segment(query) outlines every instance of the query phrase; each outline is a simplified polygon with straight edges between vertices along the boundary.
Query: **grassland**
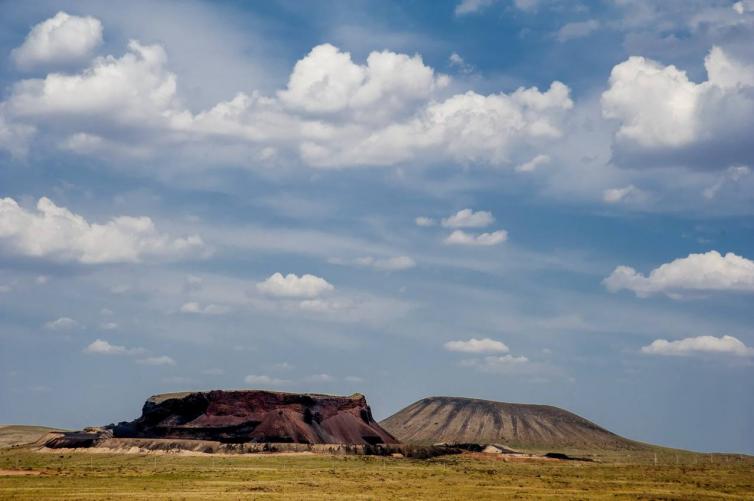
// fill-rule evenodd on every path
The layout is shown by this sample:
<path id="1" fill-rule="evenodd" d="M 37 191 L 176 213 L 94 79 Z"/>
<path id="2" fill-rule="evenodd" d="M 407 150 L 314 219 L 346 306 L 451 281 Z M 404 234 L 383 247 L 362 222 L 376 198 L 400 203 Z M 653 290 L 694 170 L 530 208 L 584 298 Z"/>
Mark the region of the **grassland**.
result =
<path id="1" fill-rule="evenodd" d="M 309 455 L 184 456 L 166 454 L 143 454 L 41 453 L 24 448 L 0 449 L 0 499 L 302 499 L 313 500 L 352 499 L 371 500 L 408 499 L 473 499 L 478 501 L 504 498 L 579 499 L 751 499 L 754 494 L 754 459 L 747 457 L 661 453 L 655 465 L 653 453 L 629 458 L 618 454 L 592 462 L 506 462 L 499 459 L 482 459 L 468 455 L 448 456 L 427 460 L 376 457 Z"/>

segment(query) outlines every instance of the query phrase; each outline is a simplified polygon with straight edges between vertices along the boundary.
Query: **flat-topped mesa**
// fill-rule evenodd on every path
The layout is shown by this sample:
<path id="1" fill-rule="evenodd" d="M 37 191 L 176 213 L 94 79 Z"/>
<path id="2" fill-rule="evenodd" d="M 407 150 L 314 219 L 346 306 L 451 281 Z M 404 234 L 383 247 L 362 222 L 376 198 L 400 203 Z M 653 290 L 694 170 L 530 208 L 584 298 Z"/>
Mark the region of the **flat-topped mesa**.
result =
<path id="1" fill-rule="evenodd" d="M 255 442 L 259 443 L 360 444 L 394 444 L 399 442 L 374 420 L 364 395 L 336 396 L 317 394 L 302 394 L 253 390 L 224 391 L 215 390 L 206 392 L 187 392 L 156 395 L 149 398 L 144 405 L 141 417 L 133 421 L 112 425 L 113 436 L 117 438 L 160 438 L 212 440 L 228 443 Z"/>

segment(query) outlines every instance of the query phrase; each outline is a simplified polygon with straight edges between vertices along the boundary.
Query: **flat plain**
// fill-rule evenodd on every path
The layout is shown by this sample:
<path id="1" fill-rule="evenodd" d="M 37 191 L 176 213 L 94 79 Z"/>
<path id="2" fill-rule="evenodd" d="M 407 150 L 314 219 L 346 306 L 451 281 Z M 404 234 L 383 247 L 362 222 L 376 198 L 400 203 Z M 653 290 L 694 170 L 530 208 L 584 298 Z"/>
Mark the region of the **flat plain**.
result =
<path id="1" fill-rule="evenodd" d="M 431 499 L 435 500 L 466 499 L 482 500 L 505 499 L 754 499 L 754 458 L 746 456 L 694 454 L 658 448 L 657 452 L 592 454 L 595 462 L 524 460 L 506 460 L 501 456 L 470 454 L 447 456 L 427 460 L 366 456 L 340 456 L 305 454 L 193 455 L 147 453 L 123 454 L 80 452 L 40 452 L 24 447 L 0 449 L 0 499 L 265 499 L 352 500 Z"/>

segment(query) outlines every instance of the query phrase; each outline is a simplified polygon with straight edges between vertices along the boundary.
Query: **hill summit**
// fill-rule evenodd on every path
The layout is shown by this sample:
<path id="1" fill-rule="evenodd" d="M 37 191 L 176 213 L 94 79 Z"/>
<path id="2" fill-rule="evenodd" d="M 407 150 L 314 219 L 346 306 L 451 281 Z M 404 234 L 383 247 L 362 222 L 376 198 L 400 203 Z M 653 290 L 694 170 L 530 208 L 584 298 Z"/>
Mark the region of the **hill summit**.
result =
<path id="1" fill-rule="evenodd" d="M 414 403 L 384 420 L 379 424 L 404 443 L 423 444 L 450 443 L 505 444 L 514 447 L 537 449 L 546 448 L 623 449 L 642 448 L 642 444 L 621 437 L 575 414 L 560 408 L 546 405 L 519 404 L 458 397 L 427 397 Z"/>

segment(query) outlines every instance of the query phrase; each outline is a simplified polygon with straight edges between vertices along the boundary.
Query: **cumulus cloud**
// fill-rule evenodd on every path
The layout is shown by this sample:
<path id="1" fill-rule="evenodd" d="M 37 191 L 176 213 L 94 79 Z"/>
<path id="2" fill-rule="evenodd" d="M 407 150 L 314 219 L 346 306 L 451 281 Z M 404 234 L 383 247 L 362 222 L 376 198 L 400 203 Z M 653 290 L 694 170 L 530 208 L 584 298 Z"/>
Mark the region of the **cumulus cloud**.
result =
<path id="1" fill-rule="evenodd" d="M 641 351 L 646 354 L 672 356 L 683 356 L 709 354 L 717 354 L 744 357 L 754 356 L 754 348 L 748 347 L 738 339 L 732 336 L 725 335 L 721 337 L 705 336 L 691 337 L 674 341 L 668 341 L 664 339 L 657 339 L 650 344 L 641 348 Z"/>
<path id="2" fill-rule="evenodd" d="M 472 338 L 468 340 L 449 341 L 444 344 L 445 349 L 453 352 L 476 353 L 505 353 L 509 352 L 509 348 L 502 342 L 488 338 L 478 339 Z"/>
<path id="3" fill-rule="evenodd" d="M 613 68 L 609 80 L 609 87 L 602 95 L 601 101 L 603 117 L 617 121 L 619 126 L 616 135 L 618 152 L 624 155 L 639 154 L 655 154 L 667 164 L 670 153 L 677 152 L 679 161 L 720 169 L 751 158 L 752 151 L 747 133 L 754 125 L 754 66 L 735 59 L 720 47 L 713 47 L 705 59 L 708 80 L 698 84 L 690 80 L 685 72 L 672 65 L 665 65 L 643 57 L 631 57 Z"/>
<path id="4" fill-rule="evenodd" d="M 653 270 L 646 276 L 627 266 L 618 266 L 603 282 L 609 291 L 616 292 L 625 289 L 631 290 L 639 297 L 645 297 L 658 293 L 665 293 L 672 297 L 682 292 L 697 291 L 729 291 L 754 292 L 754 262 L 730 252 L 723 256 L 718 252 L 713 250 L 706 253 L 694 254 L 664 264 Z"/>
<path id="5" fill-rule="evenodd" d="M 263 281 L 256 284 L 257 289 L 265 294 L 278 297 L 299 298 L 314 298 L 324 293 L 334 290 L 334 286 L 322 278 L 309 274 L 305 274 L 300 277 L 294 274 L 289 274 L 284 276 L 280 273 L 275 273 Z"/>
<path id="6" fill-rule="evenodd" d="M 431 218 L 422 216 L 415 218 L 415 223 L 417 226 L 424 227 L 429 227 L 435 225 L 435 220 Z"/>
<path id="7" fill-rule="evenodd" d="M 83 17 L 73 16 L 61 11 L 54 16 L 34 26 L 29 33 L 21 46 L 12 50 L 11 57 L 18 66 L 24 69 L 42 65 L 56 65 L 79 61 L 88 56 L 102 41 L 103 25 L 98 19 L 89 16 Z"/>
<path id="8" fill-rule="evenodd" d="M 136 355 L 144 353 L 143 348 L 127 348 L 124 346 L 114 345 L 105 340 L 97 339 L 84 348 L 84 352 L 89 354 L 108 355 Z"/>
<path id="9" fill-rule="evenodd" d="M 79 326 L 78 322 L 68 317 L 60 317 L 58 319 L 46 322 L 44 325 L 45 328 L 49 330 L 70 330 L 75 328 Z"/>
<path id="10" fill-rule="evenodd" d="M 445 97 L 438 92 L 448 86 L 449 78 L 423 63 L 422 57 L 386 51 L 370 53 L 363 65 L 353 61 L 351 55 L 328 43 L 316 46 L 294 66 L 286 87 L 268 97 L 252 90 L 195 113 L 178 100 L 176 75 L 167 69 L 167 54 L 160 45 L 146 45 L 132 39 L 124 56 L 97 57 L 88 68 L 77 74 L 49 73 L 45 78 L 22 80 L 13 85 L 8 99 L 0 105 L 0 147 L 24 151 L 17 141 L 2 139 L 26 133 L 28 144 L 36 133 L 52 135 L 58 147 L 84 155 L 148 156 L 171 149 L 177 152 L 188 143 L 195 148 L 210 146 L 218 138 L 235 146 L 234 150 L 265 164 L 282 156 L 295 156 L 312 167 L 337 168 L 451 160 L 465 164 L 505 165 L 561 136 L 563 114 L 573 106 L 567 85 L 554 81 L 548 89 L 520 88 L 514 92 L 483 95 L 471 91 Z"/>
<path id="11" fill-rule="evenodd" d="M 368 111 L 369 115 L 359 117 L 373 119 L 375 114 L 392 113 L 405 108 L 414 102 L 428 98 L 435 89 L 445 87 L 449 79 L 443 75 L 435 75 L 434 70 L 424 64 L 419 55 L 410 56 L 389 51 L 371 52 L 367 58 L 366 65 L 358 65 L 353 62 L 349 53 L 341 51 L 331 44 L 323 44 L 313 48 L 308 55 L 296 63 L 290 76 L 287 89 L 278 92 L 279 99 L 288 107 L 314 113 L 337 113 L 347 111 L 360 114 Z"/>
<path id="12" fill-rule="evenodd" d="M 562 136 L 559 122 L 564 111 L 573 107 L 568 87 L 555 81 L 546 92 L 541 92 L 536 88 L 521 88 L 510 94 L 500 93 L 486 96 L 470 91 L 452 96 L 444 101 L 432 101 L 414 117 L 372 129 L 366 134 L 354 136 L 354 140 L 336 142 L 328 141 L 311 141 L 302 145 L 302 157 L 309 165 L 324 167 L 342 167 L 352 165 L 391 165 L 412 160 L 450 159 L 463 164 L 508 165 L 514 153 L 543 145 Z"/>
<path id="13" fill-rule="evenodd" d="M 288 380 L 271 377 L 267 375 L 249 375 L 244 378 L 244 382 L 249 385 L 256 386 L 279 386 L 289 384 L 291 383 Z"/>
<path id="14" fill-rule="evenodd" d="M 229 312 L 230 308 L 224 305 L 210 304 L 202 305 L 197 302 L 186 302 L 180 308 L 180 312 L 188 314 L 211 315 L 222 315 Z"/>
<path id="15" fill-rule="evenodd" d="M 118 216 L 104 224 L 90 223 L 83 217 L 55 204 L 44 196 L 38 202 L 34 211 L 24 209 L 12 198 L 0 198 L 0 248 L 15 254 L 65 261 L 75 261 L 88 264 L 125 262 L 139 262 L 147 258 L 172 259 L 201 253 L 207 250 L 201 238 L 195 235 L 182 238 L 175 238 L 159 233 L 149 217 Z"/>
<path id="16" fill-rule="evenodd" d="M 485 211 L 479 211 L 475 212 L 472 210 L 467 208 L 461 210 L 447 218 L 442 219 L 442 224 L 444 227 L 455 228 L 477 228 L 489 226 L 490 224 L 494 223 L 495 220 L 491 212 Z"/>
<path id="17" fill-rule="evenodd" d="M 500 356 L 489 356 L 478 359 L 474 359 L 462 360 L 459 364 L 463 367 L 470 367 L 485 373 L 500 374 L 509 374 L 518 373 L 527 370 L 529 362 L 528 358 L 524 356 L 514 356 L 507 354 Z"/>
<path id="18" fill-rule="evenodd" d="M 177 123 L 186 118 L 176 99 L 176 76 L 165 69 L 167 55 L 160 45 L 144 45 L 132 40 L 128 46 L 129 51 L 120 58 L 110 56 L 96 59 L 89 68 L 79 74 L 50 73 L 43 79 L 32 79 L 20 81 L 13 86 L 7 105 L 10 113 L 22 119 L 37 120 L 55 119 L 61 128 L 67 124 L 78 129 L 75 133 L 88 133 L 93 140 L 103 140 L 96 134 L 107 126 L 118 129 L 129 126 L 138 128 L 143 131 L 151 127 L 168 128 L 174 119 Z M 87 127 L 91 130 L 80 130 Z"/>
<path id="19" fill-rule="evenodd" d="M 445 239 L 445 243 L 451 245 L 476 246 L 493 246 L 501 243 L 507 240 L 507 232 L 504 230 L 500 230 L 488 233 L 475 234 L 471 234 L 461 230 L 455 230 Z"/>

